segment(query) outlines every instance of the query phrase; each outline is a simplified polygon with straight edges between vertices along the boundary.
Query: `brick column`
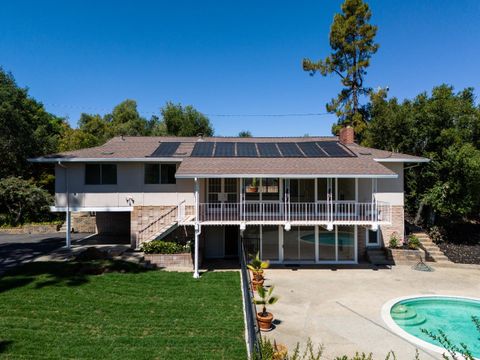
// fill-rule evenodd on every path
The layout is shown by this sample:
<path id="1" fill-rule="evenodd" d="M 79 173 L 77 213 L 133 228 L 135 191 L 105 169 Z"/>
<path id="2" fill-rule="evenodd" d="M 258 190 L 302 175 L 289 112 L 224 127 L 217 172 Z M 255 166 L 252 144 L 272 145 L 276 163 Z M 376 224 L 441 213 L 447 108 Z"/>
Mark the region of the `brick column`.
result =
<path id="1" fill-rule="evenodd" d="M 391 225 L 380 225 L 381 237 L 382 242 L 383 240 L 383 246 L 388 247 L 389 240 L 392 233 L 397 232 L 399 237 L 400 241 L 403 241 L 404 237 L 404 206 L 398 205 L 392 205 L 392 214 Z"/>

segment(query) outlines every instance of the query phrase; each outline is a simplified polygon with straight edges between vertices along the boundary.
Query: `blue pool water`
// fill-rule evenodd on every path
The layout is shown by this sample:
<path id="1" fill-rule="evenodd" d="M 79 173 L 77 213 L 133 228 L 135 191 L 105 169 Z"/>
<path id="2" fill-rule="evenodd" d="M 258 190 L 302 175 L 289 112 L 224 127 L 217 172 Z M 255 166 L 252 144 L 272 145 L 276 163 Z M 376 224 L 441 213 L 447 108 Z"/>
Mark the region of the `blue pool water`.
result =
<path id="1" fill-rule="evenodd" d="M 419 297 L 398 302 L 391 309 L 390 314 L 393 320 L 404 330 L 408 333 L 429 343 L 439 346 L 441 344 L 432 339 L 421 331 L 422 328 L 437 334 L 439 329 L 443 330 L 452 343 L 459 346 L 462 343 L 466 344 L 474 357 L 480 358 L 480 334 L 472 320 L 472 315 L 480 319 L 480 301 L 460 298 L 438 297 Z"/>

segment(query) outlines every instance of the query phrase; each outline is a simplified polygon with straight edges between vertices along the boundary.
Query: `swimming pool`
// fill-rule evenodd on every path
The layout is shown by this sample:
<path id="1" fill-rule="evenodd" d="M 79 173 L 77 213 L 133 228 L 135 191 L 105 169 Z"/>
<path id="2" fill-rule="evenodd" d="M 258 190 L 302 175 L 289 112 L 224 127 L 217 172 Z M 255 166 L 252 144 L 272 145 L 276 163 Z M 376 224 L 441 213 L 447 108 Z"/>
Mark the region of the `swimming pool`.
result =
<path id="1" fill-rule="evenodd" d="M 408 340 L 425 348 L 441 353 L 446 352 L 438 341 L 434 340 L 422 331 L 423 328 L 438 335 L 438 330 L 442 330 L 453 344 L 460 346 L 461 342 L 466 344 L 474 357 L 480 358 L 480 334 L 472 320 L 472 315 L 480 319 L 480 299 L 448 296 L 415 296 L 393 300 L 385 304 L 382 310 L 382 316 L 389 327 L 397 333 Z"/>

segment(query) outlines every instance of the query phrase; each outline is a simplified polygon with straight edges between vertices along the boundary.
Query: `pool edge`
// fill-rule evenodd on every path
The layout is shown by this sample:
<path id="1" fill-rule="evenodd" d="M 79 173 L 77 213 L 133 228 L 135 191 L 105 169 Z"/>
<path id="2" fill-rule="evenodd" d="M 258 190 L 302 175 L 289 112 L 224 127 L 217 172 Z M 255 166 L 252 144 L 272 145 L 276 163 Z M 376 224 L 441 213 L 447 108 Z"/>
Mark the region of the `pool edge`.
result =
<path id="1" fill-rule="evenodd" d="M 412 295 L 395 298 L 388 301 L 382 306 L 381 315 L 383 321 L 393 333 L 403 338 L 415 346 L 440 354 L 448 353 L 447 350 L 441 347 L 430 343 L 410 334 L 401 328 L 393 319 L 390 314 L 391 308 L 397 303 L 401 301 L 422 298 L 433 298 L 437 297 L 441 298 L 462 299 L 478 301 L 480 302 L 480 298 L 465 296 L 451 295 L 433 294 L 427 295 L 423 294 L 419 295 Z M 464 356 L 459 355 L 460 359 L 464 359 Z M 480 358 L 473 358 L 477 360 L 480 360 Z"/>

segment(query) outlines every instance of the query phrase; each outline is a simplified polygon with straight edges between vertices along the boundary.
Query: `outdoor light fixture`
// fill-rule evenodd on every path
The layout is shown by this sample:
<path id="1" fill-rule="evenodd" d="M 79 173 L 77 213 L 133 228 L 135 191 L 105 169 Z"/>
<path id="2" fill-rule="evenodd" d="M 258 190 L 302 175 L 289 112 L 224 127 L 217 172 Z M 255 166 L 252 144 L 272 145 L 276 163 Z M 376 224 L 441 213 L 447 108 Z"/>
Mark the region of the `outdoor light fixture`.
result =
<path id="1" fill-rule="evenodd" d="M 291 224 L 290 223 L 286 223 L 284 227 L 285 231 L 290 231 L 291 229 Z"/>
<path id="2" fill-rule="evenodd" d="M 246 225 L 243 221 L 241 224 L 240 222 L 240 231 L 244 231 L 246 229 Z"/>
<path id="3" fill-rule="evenodd" d="M 377 231 L 378 229 L 378 223 L 373 223 L 371 227 L 372 232 L 373 231 Z"/>
<path id="4" fill-rule="evenodd" d="M 333 229 L 333 223 L 328 223 L 327 225 L 327 229 L 328 231 L 332 231 Z"/>

